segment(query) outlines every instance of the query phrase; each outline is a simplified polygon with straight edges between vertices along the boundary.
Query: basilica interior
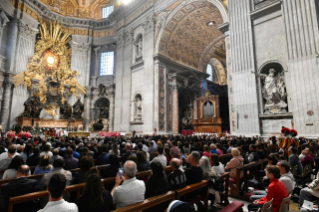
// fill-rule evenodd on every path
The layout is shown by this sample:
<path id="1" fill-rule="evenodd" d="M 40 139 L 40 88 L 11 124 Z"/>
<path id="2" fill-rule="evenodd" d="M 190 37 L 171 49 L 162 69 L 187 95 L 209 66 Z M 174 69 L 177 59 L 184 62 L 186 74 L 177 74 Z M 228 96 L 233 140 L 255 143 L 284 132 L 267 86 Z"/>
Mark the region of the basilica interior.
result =
<path id="1" fill-rule="evenodd" d="M 1 124 L 3 131 L 13 130 L 17 127 L 33 126 L 37 123 L 42 127 L 66 128 L 67 124 L 76 126 L 71 120 L 81 120 L 85 131 L 97 131 L 101 128 L 106 131 L 127 132 L 135 131 L 142 134 L 165 133 L 179 134 L 184 130 L 191 130 L 195 132 L 240 134 L 265 136 L 278 134 L 282 126 L 298 129 L 300 135 L 314 137 L 318 135 L 319 124 L 317 118 L 318 111 L 317 94 L 318 22 L 316 1 L 311 1 L 303 6 L 302 10 L 281 1 L 271 0 L 254 1 L 246 0 L 244 4 L 223 0 L 182 0 L 118 1 L 106 0 L 102 1 L 84 0 L 56 1 L 52 0 L 26 1 L 2 0 L 1 4 L 0 59 L 0 78 Z M 45 40 L 41 32 L 45 27 L 50 34 L 54 29 L 64 41 L 60 46 L 38 46 Z M 69 79 L 55 81 L 54 76 L 61 72 L 70 74 Z M 36 69 L 35 64 L 48 67 L 41 68 L 42 76 L 29 74 Z M 82 107 L 77 117 L 72 113 Z M 102 125 L 94 129 L 93 124 Z"/>
<path id="2" fill-rule="evenodd" d="M 0 0 L 0 125 L 1 137 L 11 140 L 25 136 L 46 138 L 64 135 L 97 139 L 115 136 L 183 136 L 215 136 L 219 138 L 248 138 L 269 139 L 282 137 L 286 128 L 290 129 L 303 140 L 317 139 L 319 135 L 319 0 L 102 0 Z M 280 148 L 276 149 L 290 156 L 285 145 Z M 235 197 L 240 200 L 238 190 Z M 225 143 L 232 147 L 233 143 Z"/>

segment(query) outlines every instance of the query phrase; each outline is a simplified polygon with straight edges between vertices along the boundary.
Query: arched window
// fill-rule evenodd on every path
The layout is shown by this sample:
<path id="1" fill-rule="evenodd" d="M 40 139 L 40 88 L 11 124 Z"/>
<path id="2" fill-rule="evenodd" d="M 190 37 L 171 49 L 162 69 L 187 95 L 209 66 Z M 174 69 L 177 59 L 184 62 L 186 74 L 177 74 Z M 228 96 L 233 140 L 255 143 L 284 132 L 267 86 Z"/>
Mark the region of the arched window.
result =
<path id="1" fill-rule="evenodd" d="M 206 69 L 206 73 L 210 75 L 207 79 L 208 79 L 208 80 L 213 82 L 213 69 L 211 65 L 209 64 L 208 64 Z"/>

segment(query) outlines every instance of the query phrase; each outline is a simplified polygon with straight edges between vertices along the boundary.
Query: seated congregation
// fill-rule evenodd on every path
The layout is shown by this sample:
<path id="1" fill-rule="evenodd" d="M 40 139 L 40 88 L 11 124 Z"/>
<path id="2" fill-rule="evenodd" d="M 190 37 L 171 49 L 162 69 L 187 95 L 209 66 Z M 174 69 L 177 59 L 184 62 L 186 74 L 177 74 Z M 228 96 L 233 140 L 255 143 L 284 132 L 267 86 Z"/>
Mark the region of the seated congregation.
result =
<path id="1" fill-rule="evenodd" d="M 88 138 L 66 137 L 65 139 L 53 138 L 45 140 L 41 138 L 2 140 L 0 146 L 0 211 L 16 212 L 21 211 L 29 212 L 38 211 L 44 212 L 59 211 L 78 211 L 82 212 L 91 211 L 148 211 L 157 212 L 198 211 L 242 211 L 243 203 L 236 200 L 229 205 L 228 194 L 235 199 L 250 201 L 248 211 L 265 211 L 270 208 L 274 212 L 288 212 L 289 204 L 293 200 L 299 203 L 300 211 L 307 212 L 302 206 L 305 200 L 315 202 L 319 197 L 319 176 L 316 164 L 318 160 L 317 154 L 319 140 L 310 142 L 301 137 L 298 142 L 293 142 L 289 148 L 281 148 L 281 138 L 270 138 L 266 141 L 257 137 L 232 136 L 220 137 L 216 135 L 185 136 L 159 135 L 151 136 L 136 136 L 129 139 L 122 137 Z"/>

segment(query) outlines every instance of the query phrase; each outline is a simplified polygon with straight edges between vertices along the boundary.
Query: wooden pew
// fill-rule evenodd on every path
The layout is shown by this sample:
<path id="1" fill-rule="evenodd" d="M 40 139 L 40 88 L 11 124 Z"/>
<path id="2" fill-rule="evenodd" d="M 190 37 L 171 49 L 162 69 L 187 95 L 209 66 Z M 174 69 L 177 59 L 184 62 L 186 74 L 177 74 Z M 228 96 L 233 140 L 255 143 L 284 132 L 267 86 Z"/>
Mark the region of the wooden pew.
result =
<path id="1" fill-rule="evenodd" d="M 14 205 L 17 204 L 31 201 L 35 200 L 49 197 L 49 192 L 47 191 L 42 191 L 40 192 L 36 192 L 20 196 L 10 198 L 8 210 L 8 212 L 12 212 L 13 208 Z M 76 192 L 80 189 L 83 189 L 85 185 L 85 183 L 81 183 L 83 184 L 71 185 L 73 186 L 67 186 L 65 190 L 64 189 L 64 193 Z"/>
<path id="2" fill-rule="evenodd" d="M 153 197 L 145 200 L 141 202 L 134 205 L 129 206 L 112 211 L 114 212 L 136 212 L 143 211 L 143 210 L 151 208 L 162 203 L 175 200 L 175 193 L 174 191 L 170 191 L 165 194 Z"/>
<path id="3" fill-rule="evenodd" d="M 232 157 L 231 153 L 227 153 L 229 154 L 224 154 L 220 156 L 219 155 L 219 160 L 225 167 L 226 165 L 232 158 Z"/>
<path id="4" fill-rule="evenodd" d="M 33 174 L 34 169 L 35 171 L 36 166 L 34 166 L 30 167 L 31 174 L 32 172 Z M 6 170 L 0 170 L 0 175 L 3 175 L 5 171 Z"/>
<path id="5" fill-rule="evenodd" d="M 240 190 L 241 185 L 244 180 L 249 180 L 250 176 L 251 178 L 253 168 L 257 168 L 256 167 L 261 165 L 262 163 L 261 159 L 260 161 L 250 163 L 236 168 L 237 170 L 236 179 L 231 179 L 230 181 L 230 185 L 231 191 L 230 196 L 244 200 L 244 197 L 240 196 L 239 192 Z M 240 178 L 240 173 L 243 172 L 244 172 L 243 178 Z M 249 175 L 248 176 L 247 171 L 249 171 Z M 235 182 L 232 181 L 235 180 Z M 235 184 L 235 186 L 232 185 Z"/>
<path id="6" fill-rule="evenodd" d="M 42 178 L 44 174 L 40 174 L 36 175 L 30 175 L 26 177 L 29 179 L 35 179 L 37 180 Z M 0 189 L 2 184 L 3 184 L 12 182 L 16 180 L 16 178 L 9 178 L 11 179 L 0 180 Z M 80 169 L 80 168 L 75 169 L 69 170 L 72 174 L 74 177 L 75 173 L 76 173 L 81 170 Z M 110 165 L 103 165 L 101 166 L 97 166 L 98 170 L 102 170 L 106 168 L 106 167 Z"/>
<path id="7" fill-rule="evenodd" d="M 154 159 L 157 155 L 157 153 L 150 153 L 150 161 Z"/>
<path id="8" fill-rule="evenodd" d="M 224 179 L 225 184 L 224 188 L 225 186 L 225 191 L 222 193 L 220 193 L 221 201 L 220 205 L 225 206 L 229 204 L 228 198 L 229 192 L 228 185 L 229 187 L 229 172 L 226 172 L 220 175 L 220 177 Z"/>
<path id="9" fill-rule="evenodd" d="M 21 196 L 10 198 L 9 208 L 9 212 L 12 212 L 12 208 L 14 204 L 17 204 L 31 201 L 44 198 L 49 196 L 49 193 L 46 191 L 42 191 L 40 192 L 36 192 Z M 81 195 L 81 193 L 85 186 L 85 183 L 81 183 L 83 184 L 71 185 L 73 186 L 67 186 L 66 191 L 65 189 L 64 193 L 75 192 L 77 193 L 76 198 L 79 198 Z M 136 178 L 141 178 L 149 176 L 151 173 L 150 169 L 149 171 L 139 172 L 136 174 Z M 105 185 L 115 183 L 116 178 L 114 177 L 110 178 L 107 178 L 102 180 L 103 185 Z M 163 168 L 166 173 L 172 171 L 172 168 L 169 166 Z M 11 205 L 11 211 L 10 208 L 10 203 Z"/>
<path id="10" fill-rule="evenodd" d="M 201 193 L 203 194 L 202 198 L 204 201 L 204 210 L 207 211 L 208 211 L 208 182 L 205 180 L 201 181 L 201 182 L 186 186 L 185 188 L 179 189 L 175 191 L 176 193 L 176 199 L 179 200 L 181 199 L 181 196 L 185 195 L 194 191 L 196 191 L 200 189 L 203 189 Z"/>

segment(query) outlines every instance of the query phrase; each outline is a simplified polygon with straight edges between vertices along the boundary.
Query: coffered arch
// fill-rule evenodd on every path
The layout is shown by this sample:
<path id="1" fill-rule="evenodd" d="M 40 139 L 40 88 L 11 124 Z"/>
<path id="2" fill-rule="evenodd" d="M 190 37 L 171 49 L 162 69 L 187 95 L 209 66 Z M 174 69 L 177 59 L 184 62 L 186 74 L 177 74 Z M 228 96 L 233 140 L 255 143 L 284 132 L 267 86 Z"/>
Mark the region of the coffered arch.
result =
<path id="1" fill-rule="evenodd" d="M 155 52 L 168 57 L 174 61 L 188 66 L 196 70 L 202 71 L 203 53 L 208 51 L 205 49 L 214 41 L 220 44 L 219 40 L 224 40 L 223 34 L 216 28 L 220 25 L 228 21 L 227 11 L 225 6 L 220 0 L 209 0 L 203 1 L 187 1 L 187 3 L 182 3 L 171 12 L 167 18 L 165 26 L 161 29 L 156 43 Z M 208 26 L 208 22 L 213 22 L 213 26 Z"/>

